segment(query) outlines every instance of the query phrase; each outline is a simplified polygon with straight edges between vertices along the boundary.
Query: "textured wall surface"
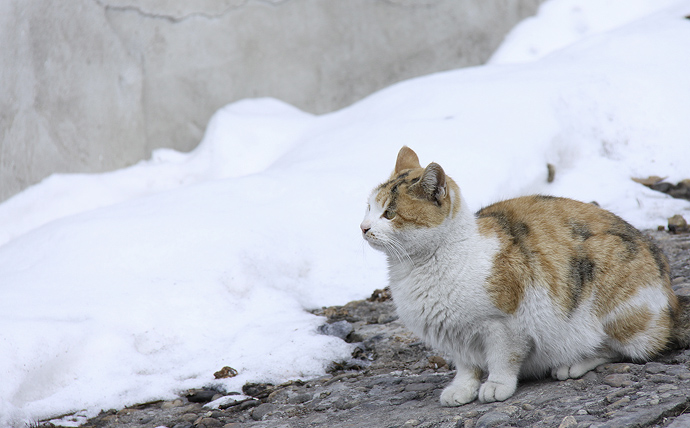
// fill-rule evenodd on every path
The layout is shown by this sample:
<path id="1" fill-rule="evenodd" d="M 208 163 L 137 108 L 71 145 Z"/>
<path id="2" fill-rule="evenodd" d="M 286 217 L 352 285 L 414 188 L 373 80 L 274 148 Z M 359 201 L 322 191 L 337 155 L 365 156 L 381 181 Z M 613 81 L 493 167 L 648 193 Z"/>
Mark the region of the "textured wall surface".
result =
<path id="1" fill-rule="evenodd" d="M 196 146 L 212 113 L 227 103 L 247 97 L 273 96 L 314 114 L 336 110 L 394 82 L 429 73 L 483 63 L 517 22 L 535 13 L 542 0 L 198 0 L 75 0 L 55 2 L 44 0 L 2 0 L 0 10 L 0 201 L 55 172 L 96 172 L 122 167 L 148 157 L 154 148 L 169 147 L 186 151 Z"/>

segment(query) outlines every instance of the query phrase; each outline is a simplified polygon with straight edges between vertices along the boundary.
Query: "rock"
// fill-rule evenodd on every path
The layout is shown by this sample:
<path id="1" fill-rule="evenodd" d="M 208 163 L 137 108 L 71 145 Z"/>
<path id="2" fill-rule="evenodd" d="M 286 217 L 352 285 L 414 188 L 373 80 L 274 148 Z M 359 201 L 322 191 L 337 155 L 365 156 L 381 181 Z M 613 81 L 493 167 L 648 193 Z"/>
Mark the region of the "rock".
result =
<path id="1" fill-rule="evenodd" d="M 195 425 L 198 426 L 202 425 L 206 427 L 207 428 L 218 428 L 224 425 L 223 424 L 223 423 L 217 419 L 209 417 L 204 417 L 199 420 Z"/>
<path id="2" fill-rule="evenodd" d="M 690 427 L 690 414 L 682 414 L 677 417 L 674 421 L 665 428 L 685 428 Z"/>
<path id="3" fill-rule="evenodd" d="M 305 403 L 312 400 L 313 399 L 313 395 L 308 393 L 298 393 L 288 398 L 287 402 L 290 404 L 300 404 Z"/>
<path id="4" fill-rule="evenodd" d="M 207 389 L 198 389 L 196 390 L 191 390 L 186 396 L 188 400 L 193 403 L 206 403 L 212 401 L 214 396 L 219 393 L 217 390 Z"/>
<path id="5" fill-rule="evenodd" d="M 405 387 L 405 391 L 427 391 L 435 388 L 435 384 L 421 383 L 412 383 L 414 384 L 409 384 Z"/>
<path id="6" fill-rule="evenodd" d="M 245 395 L 254 397 L 260 399 L 267 398 L 271 392 L 273 392 L 275 389 L 274 385 L 266 383 L 246 383 L 242 388 L 242 390 Z"/>
<path id="7" fill-rule="evenodd" d="M 645 364 L 644 368 L 646 373 L 655 374 L 662 373 L 666 371 L 666 365 L 661 363 L 655 362 L 649 362 Z"/>
<path id="8" fill-rule="evenodd" d="M 318 332 L 325 335 L 338 337 L 346 341 L 347 336 L 354 330 L 352 324 L 345 320 L 324 324 L 318 327 Z"/>
<path id="9" fill-rule="evenodd" d="M 610 386 L 614 387 L 629 386 L 633 384 L 630 375 L 624 374 L 611 374 L 606 376 L 603 380 L 604 383 Z"/>
<path id="10" fill-rule="evenodd" d="M 256 421 L 261 421 L 265 416 L 274 411 L 277 407 L 276 405 L 268 403 L 264 403 L 256 407 L 251 411 L 251 417 Z"/>
<path id="11" fill-rule="evenodd" d="M 657 383 L 673 383 L 676 379 L 675 377 L 663 374 L 657 374 L 649 376 L 649 380 L 652 382 Z"/>
<path id="12" fill-rule="evenodd" d="M 475 425 L 476 428 L 491 428 L 496 426 L 510 421 L 510 416 L 505 413 L 501 412 L 491 411 L 493 412 L 488 412 L 481 416 L 477 421 Z"/>
<path id="13" fill-rule="evenodd" d="M 686 233 L 690 231 L 688 224 L 684 217 L 680 215 L 674 215 L 668 219 L 668 228 L 670 232 L 675 233 Z"/>
<path id="14" fill-rule="evenodd" d="M 578 424 L 577 420 L 571 415 L 564 417 L 563 419 L 559 425 L 558 428 L 573 428 L 577 426 Z"/>

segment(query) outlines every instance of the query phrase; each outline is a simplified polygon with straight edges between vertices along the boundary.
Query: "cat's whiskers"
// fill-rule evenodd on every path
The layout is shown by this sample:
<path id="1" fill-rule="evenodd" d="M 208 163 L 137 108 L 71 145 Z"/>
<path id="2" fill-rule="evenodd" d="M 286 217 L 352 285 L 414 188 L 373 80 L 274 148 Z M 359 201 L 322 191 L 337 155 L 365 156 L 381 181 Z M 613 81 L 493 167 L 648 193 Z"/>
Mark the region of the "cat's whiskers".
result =
<path id="1" fill-rule="evenodd" d="M 402 244 L 396 239 L 392 237 L 388 237 L 385 241 L 382 242 L 385 247 L 397 258 L 399 263 L 403 264 L 407 261 L 414 269 L 415 265 L 414 262 Z"/>

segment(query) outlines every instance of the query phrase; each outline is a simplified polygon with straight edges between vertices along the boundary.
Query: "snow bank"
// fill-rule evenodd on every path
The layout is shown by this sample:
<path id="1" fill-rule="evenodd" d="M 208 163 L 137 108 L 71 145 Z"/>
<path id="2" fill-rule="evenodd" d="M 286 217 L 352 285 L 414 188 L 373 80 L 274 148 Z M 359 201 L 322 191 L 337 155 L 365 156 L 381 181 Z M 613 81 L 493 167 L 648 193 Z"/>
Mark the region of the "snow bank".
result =
<path id="1" fill-rule="evenodd" d="M 675 213 L 690 215 L 690 203 L 662 195 L 633 182 L 630 177 L 667 176 L 672 181 L 690 177 L 690 102 L 690 57 L 686 55 L 690 40 L 690 4 L 651 1 L 611 2 L 606 15 L 589 11 L 594 3 L 581 1 L 583 16 L 597 22 L 597 33 L 530 63 L 485 66 L 432 75 L 396 84 L 350 107 L 328 115 L 312 116 L 273 99 L 245 100 L 223 108 L 212 118 L 200 147 L 188 154 L 159 149 L 150 160 L 116 172 L 93 175 L 55 175 L 0 205 L 0 426 L 82 410 L 87 414 L 149 400 L 169 398 L 187 388 L 213 384 L 237 391 L 246 381 L 281 381 L 320 375 L 330 361 L 349 357 L 350 345 L 316 333 L 323 320 L 304 310 L 364 297 L 387 283 L 383 257 L 364 246 L 358 229 L 368 192 L 391 172 L 398 149 L 405 144 L 416 150 L 423 163 L 437 160 L 458 183 L 474 209 L 502 198 L 537 192 L 596 201 L 642 228 L 655 227 Z M 546 38 L 571 40 L 572 27 L 553 24 L 553 16 L 568 15 L 575 1 L 551 0 L 531 25 L 549 29 Z M 523 51 L 533 33 L 520 36 L 520 28 L 505 44 L 502 55 Z M 239 370 L 238 377 L 216 382 L 212 373 L 227 365 Z M 556 167 L 555 182 L 546 183 L 547 162 Z"/>

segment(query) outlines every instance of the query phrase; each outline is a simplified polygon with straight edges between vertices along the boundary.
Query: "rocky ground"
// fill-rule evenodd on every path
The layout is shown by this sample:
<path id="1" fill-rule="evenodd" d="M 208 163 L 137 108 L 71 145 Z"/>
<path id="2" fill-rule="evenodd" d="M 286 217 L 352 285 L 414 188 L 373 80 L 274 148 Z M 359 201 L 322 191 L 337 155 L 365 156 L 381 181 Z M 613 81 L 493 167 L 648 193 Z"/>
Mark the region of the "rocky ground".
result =
<path id="1" fill-rule="evenodd" d="M 177 400 L 144 404 L 120 410 L 107 410 L 84 424 L 89 427 L 167 428 L 294 427 L 411 427 L 427 428 L 545 427 L 573 428 L 578 427 L 690 427 L 690 350 L 671 351 L 651 362 L 640 364 L 625 362 L 603 365 L 578 380 L 556 381 L 548 379 L 521 382 L 515 395 L 503 403 L 480 404 L 476 402 L 456 408 L 441 408 L 438 400 L 441 390 L 452 378 L 454 373 L 443 357 L 424 345 L 397 321 L 393 303 L 385 291 L 378 290 L 369 300 L 351 302 L 344 306 L 324 308 L 316 312 L 327 317 L 328 321 L 322 333 L 338 335 L 355 345 L 351 360 L 332 363 L 330 374 L 320 378 L 291 382 L 280 385 L 248 384 L 240 391 L 231 394 L 209 390 L 189 391 Z M 690 295 L 690 234 L 670 234 L 661 230 L 649 233 L 665 251 L 671 262 L 674 287 L 678 293 Z"/>

